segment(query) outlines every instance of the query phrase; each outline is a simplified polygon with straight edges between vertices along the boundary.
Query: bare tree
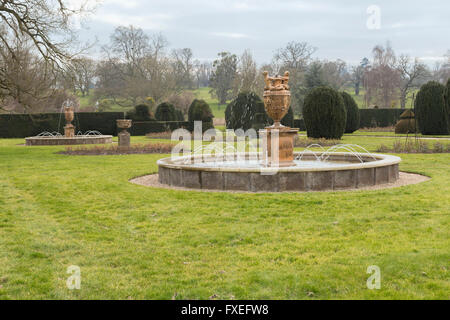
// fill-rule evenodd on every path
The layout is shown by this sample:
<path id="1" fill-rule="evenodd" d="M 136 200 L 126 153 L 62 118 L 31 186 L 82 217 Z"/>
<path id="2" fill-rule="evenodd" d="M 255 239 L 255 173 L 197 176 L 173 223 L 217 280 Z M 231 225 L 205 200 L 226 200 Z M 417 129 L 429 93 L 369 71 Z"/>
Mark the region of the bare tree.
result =
<path id="1" fill-rule="evenodd" d="M 272 63 L 272 73 L 278 74 L 279 73 L 284 73 L 284 71 L 290 71 L 290 85 L 292 94 L 295 98 L 291 100 L 291 108 L 293 108 L 294 112 L 301 113 L 304 93 L 304 88 L 301 87 L 304 82 L 305 73 L 314 53 L 316 52 L 316 48 L 313 47 L 306 42 L 289 42 L 286 47 L 278 49 L 275 54 Z"/>
<path id="2" fill-rule="evenodd" d="M 374 59 L 372 65 L 365 74 L 364 81 L 366 92 L 366 104 L 370 103 L 373 100 L 378 105 L 384 108 L 389 108 L 393 106 L 394 102 L 398 95 L 401 79 L 400 73 L 396 65 L 396 55 L 388 43 L 385 47 L 379 45 L 374 47 L 373 51 Z"/>
<path id="3" fill-rule="evenodd" d="M 211 63 L 207 62 L 200 62 L 199 60 L 195 60 L 194 63 L 194 73 L 196 85 L 197 88 L 209 86 L 209 83 L 212 71 L 212 67 Z"/>
<path id="4" fill-rule="evenodd" d="M 278 49 L 274 57 L 274 58 L 283 68 L 287 68 L 291 70 L 305 70 L 305 69 L 316 49 L 305 42 L 289 42 L 285 48 Z"/>
<path id="5" fill-rule="evenodd" d="M 96 70 L 96 63 L 93 59 L 86 57 L 81 57 L 73 60 L 73 73 L 74 88 L 80 91 L 83 96 L 89 95 L 89 91 L 93 84 L 93 80 L 95 76 Z"/>
<path id="6" fill-rule="evenodd" d="M 191 104 L 195 97 L 193 93 L 190 91 L 184 91 L 180 93 L 175 93 L 169 96 L 168 101 L 168 102 L 172 104 L 176 109 L 181 110 L 184 116 L 187 117 L 189 108 Z"/>
<path id="7" fill-rule="evenodd" d="M 262 77 L 261 74 L 258 74 L 257 65 L 250 51 L 246 49 L 241 56 L 238 63 L 238 69 L 237 74 L 235 79 L 234 92 L 234 96 L 241 92 L 255 91 L 258 85 L 258 81 L 262 81 Z"/>
<path id="8" fill-rule="evenodd" d="M 426 76 L 427 72 L 426 66 L 422 63 L 416 58 L 412 60 L 408 55 L 401 55 L 398 60 L 397 67 L 399 71 L 401 79 L 400 86 L 400 102 L 401 108 L 405 108 L 407 98 L 411 91 L 416 85 L 417 81 Z"/>
<path id="9" fill-rule="evenodd" d="M 70 59 L 75 55 L 69 51 L 76 38 L 76 33 L 72 27 L 73 19 L 81 17 L 92 11 L 92 1 L 87 0 L 79 2 L 76 8 L 73 1 L 65 0 L 29 0 L 25 1 L 9 0 L 2 0 L 0 4 L 0 19 L 7 35 L 13 35 L 17 38 L 25 38 L 29 39 L 41 57 L 51 64 L 60 67 L 70 62 Z M 7 38 L 4 33 L 0 35 L 0 41 L 13 55 L 14 53 Z"/>
<path id="10" fill-rule="evenodd" d="M 145 103 L 151 96 L 157 103 L 163 99 L 168 97 L 175 89 L 176 85 L 176 77 L 171 59 L 165 54 L 164 50 L 167 45 L 166 39 L 160 34 L 149 36 L 141 29 L 130 26 L 128 27 L 117 27 L 111 38 L 111 43 L 104 47 L 105 61 L 99 64 L 97 71 L 98 80 L 96 94 L 96 99 L 113 99 L 115 103 L 125 107 L 133 106 L 139 103 Z"/>
<path id="11" fill-rule="evenodd" d="M 344 86 L 346 82 L 350 80 L 350 77 L 348 73 L 346 63 L 342 60 L 338 59 L 335 61 L 324 61 L 322 65 L 323 74 L 324 82 L 328 85 L 337 90 L 339 90 Z"/>
<path id="12" fill-rule="evenodd" d="M 75 47 L 77 43 L 77 35 L 73 25 L 74 19 L 81 19 L 93 10 L 93 1 L 88 0 L 76 2 L 69 0 L 1 0 L 0 5 L 0 47 L 2 52 L 0 74 L 2 101 L 11 100 L 20 105 L 23 111 L 30 111 L 41 108 L 37 105 L 44 95 L 48 97 L 55 93 L 57 83 L 55 75 L 59 72 L 66 72 L 72 65 L 73 58 L 77 53 Z M 23 70 L 28 70 L 27 80 L 18 78 L 25 76 L 21 74 L 14 79 L 9 72 L 16 67 Z M 45 80 L 38 81 L 38 76 L 30 68 L 29 61 L 39 64 L 34 69 L 40 68 L 43 73 Z M 17 41 L 24 42 L 24 46 L 18 47 Z M 33 103 L 31 98 L 33 94 L 35 99 Z M 23 97 L 26 91 L 28 98 Z M 47 81 L 52 78 L 51 84 Z M 52 77 L 49 73 L 53 73 Z"/>
<path id="13" fill-rule="evenodd" d="M 191 48 L 184 48 L 182 49 L 176 49 L 172 51 L 172 56 L 174 60 L 173 62 L 176 79 L 176 84 L 178 88 L 182 89 L 186 88 L 191 90 L 193 86 L 193 71 L 194 67 L 193 62 L 193 54 Z"/>
<path id="14" fill-rule="evenodd" d="M 30 41 L 15 38 L 9 44 L 9 48 L 0 45 L 0 72 L 1 76 L 0 87 L 0 109 L 9 112 L 24 113 L 50 111 L 58 111 L 61 105 L 56 104 L 70 97 L 64 90 L 60 90 L 56 88 L 57 76 L 52 70 L 51 64 L 42 57 L 36 54 L 33 46 Z"/>

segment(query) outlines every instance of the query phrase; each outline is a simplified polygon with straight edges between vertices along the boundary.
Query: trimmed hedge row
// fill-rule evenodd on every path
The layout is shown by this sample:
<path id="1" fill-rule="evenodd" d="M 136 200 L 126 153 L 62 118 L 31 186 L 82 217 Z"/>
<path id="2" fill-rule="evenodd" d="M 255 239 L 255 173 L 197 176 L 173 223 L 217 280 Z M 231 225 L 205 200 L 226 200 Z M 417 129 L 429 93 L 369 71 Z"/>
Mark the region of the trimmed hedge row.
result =
<path id="1" fill-rule="evenodd" d="M 59 125 L 59 133 L 64 134 L 64 126 L 66 122 L 63 114 L 57 113 L 43 113 L 41 114 L 0 114 L 0 138 L 23 138 L 36 135 L 45 131 L 51 132 L 58 131 L 58 123 Z M 75 118 L 72 122 L 75 127 L 76 132 L 85 132 L 91 130 L 96 130 L 106 135 L 114 135 L 117 133 L 116 120 L 124 117 L 124 112 L 93 112 L 91 113 L 76 113 Z"/>
<path id="2" fill-rule="evenodd" d="M 64 114 L 56 113 L 43 113 L 41 114 L 0 114 L 0 138 L 23 138 L 37 135 L 45 131 L 52 132 L 57 132 L 59 123 L 59 132 L 63 135 L 65 122 Z M 91 130 L 96 130 L 106 135 L 117 135 L 116 120 L 124 117 L 124 112 L 99 112 L 83 113 L 76 113 L 73 123 L 76 128 L 76 132 L 85 132 Z M 129 132 L 133 135 L 143 135 L 153 132 L 163 132 L 180 128 L 193 129 L 193 123 L 186 121 L 133 121 L 133 125 Z M 211 127 L 213 123 L 204 123 L 203 126 L 207 127 Z"/>
<path id="3" fill-rule="evenodd" d="M 394 126 L 400 118 L 400 116 L 406 109 L 360 109 L 360 123 L 359 128 L 379 127 L 383 127 Z"/>
<path id="4" fill-rule="evenodd" d="M 131 135 L 144 135 L 148 133 L 162 132 L 169 131 L 173 131 L 179 128 L 184 128 L 189 129 L 191 126 L 188 121 L 138 121 L 133 123 L 132 127 L 128 130 Z"/>

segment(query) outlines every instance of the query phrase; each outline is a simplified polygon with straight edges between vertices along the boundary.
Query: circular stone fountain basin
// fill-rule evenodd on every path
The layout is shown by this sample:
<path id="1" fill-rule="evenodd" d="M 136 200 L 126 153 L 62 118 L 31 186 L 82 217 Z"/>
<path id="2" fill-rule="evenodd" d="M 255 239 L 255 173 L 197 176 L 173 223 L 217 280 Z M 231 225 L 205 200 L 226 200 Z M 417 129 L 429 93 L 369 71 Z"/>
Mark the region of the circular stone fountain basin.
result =
<path id="1" fill-rule="evenodd" d="M 73 145 L 96 144 L 105 144 L 112 143 L 112 135 L 75 135 L 74 137 L 54 136 L 41 136 L 29 137 L 25 138 L 26 146 L 42 146 L 65 145 Z"/>
<path id="2" fill-rule="evenodd" d="M 379 154 L 336 152 L 327 155 L 326 160 L 316 160 L 322 155 L 321 151 L 314 154 L 294 153 L 297 158 L 301 156 L 301 160 L 294 160 L 295 165 L 288 167 L 266 168 L 258 158 L 262 155 L 249 153 L 243 154 L 235 154 L 229 159 L 222 155 L 218 156 L 208 155 L 192 155 L 158 160 L 159 172 L 159 182 L 166 185 L 196 189 L 227 190 L 236 190 L 257 192 L 262 191 L 274 192 L 293 191 L 310 191 L 351 189 L 395 182 L 399 177 L 399 170 L 398 165 L 402 159 L 395 156 Z"/>

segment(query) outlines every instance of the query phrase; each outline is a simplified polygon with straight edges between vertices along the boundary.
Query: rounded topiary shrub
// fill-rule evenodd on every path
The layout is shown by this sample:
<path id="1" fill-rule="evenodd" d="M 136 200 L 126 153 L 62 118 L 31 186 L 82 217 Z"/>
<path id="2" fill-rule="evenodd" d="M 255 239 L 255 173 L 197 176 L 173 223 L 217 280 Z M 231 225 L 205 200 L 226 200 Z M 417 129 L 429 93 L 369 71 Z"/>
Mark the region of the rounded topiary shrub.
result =
<path id="1" fill-rule="evenodd" d="M 359 129 L 360 121 L 360 112 L 358 107 L 355 101 L 351 95 L 346 92 L 342 92 L 341 94 L 343 99 L 346 110 L 346 120 L 345 133 L 352 133 L 357 130 Z"/>
<path id="2" fill-rule="evenodd" d="M 150 112 L 150 108 L 148 105 L 144 104 L 138 104 L 140 105 L 136 105 L 132 111 L 128 112 L 128 117 L 135 121 L 147 121 L 154 120 Z"/>
<path id="3" fill-rule="evenodd" d="M 431 81 L 421 87 L 416 97 L 415 104 L 416 115 L 419 129 L 421 133 L 425 135 L 434 134 L 449 134 L 448 125 L 448 117 L 444 97 L 445 87 L 437 81 Z"/>
<path id="4" fill-rule="evenodd" d="M 225 114 L 226 125 L 228 129 L 234 129 L 232 130 L 242 129 L 245 131 L 251 128 L 259 129 L 270 123 L 264 109 L 264 103 L 258 95 L 252 92 L 240 92 L 236 98 L 229 103 L 226 109 Z"/>
<path id="5" fill-rule="evenodd" d="M 400 119 L 395 126 L 395 132 L 396 134 L 400 134 L 415 133 L 416 131 L 416 122 L 414 113 L 410 110 L 407 110 L 400 115 Z"/>
<path id="6" fill-rule="evenodd" d="M 214 128 L 213 123 L 213 114 L 209 105 L 204 100 L 194 99 L 191 104 L 188 111 L 188 121 L 192 123 L 195 121 L 202 121 L 202 131 L 205 131 L 209 129 Z"/>
<path id="7" fill-rule="evenodd" d="M 166 102 L 162 102 L 164 103 L 159 104 L 156 109 L 155 116 L 156 120 L 161 121 L 177 121 L 178 119 L 177 113 L 175 108 L 170 104 Z"/>
<path id="8" fill-rule="evenodd" d="M 340 139 L 345 131 L 346 121 L 346 111 L 342 95 L 334 89 L 327 87 L 317 87 L 310 91 L 305 98 L 305 102 L 303 110 L 303 115 L 308 137 L 313 138 Z"/>

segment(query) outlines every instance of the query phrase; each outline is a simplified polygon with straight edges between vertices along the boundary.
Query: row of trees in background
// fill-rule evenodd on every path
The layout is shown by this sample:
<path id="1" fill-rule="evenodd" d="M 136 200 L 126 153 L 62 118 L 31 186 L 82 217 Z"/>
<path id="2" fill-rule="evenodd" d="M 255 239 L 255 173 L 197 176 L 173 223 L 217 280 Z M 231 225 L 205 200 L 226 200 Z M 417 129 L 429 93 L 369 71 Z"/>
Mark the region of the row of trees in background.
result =
<path id="1" fill-rule="evenodd" d="M 332 61 L 312 59 L 316 49 L 305 42 L 291 42 L 276 52 L 271 63 L 263 65 L 258 68 L 250 52 L 246 51 L 239 57 L 233 54 L 226 52 L 219 53 L 218 58 L 214 61 L 210 83 L 212 91 L 223 105 L 228 99 L 236 97 L 239 92 L 251 91 L 261 93 L 264 85 L 261 77 L 262 71 L 266 70 L 273 74 L 280 74 L 285 71 L 290 71 L 290 87 L 294 98 L 291 103 L 296 114 L 302 114 L 305 96 L 311 89 L 321 86 L 328 86 L 336 90 L 353 87 L 355 96 L 361 95 L 361 89 L 364 89 L 364 102 L 367 107 L 376 107 L 385 108 L 398 107 L 405 108 L 408 100 L 417 89 L 427 81 L 433 80 L 443 83 L 450 77 L 450 51 L 445 55 L 446 62 L 436 64 L 433 71 L 418 59 L 404 54 L 397 56 L 389 44 L 385 46 L 375 46 L 372 52 L 373 56 L 372 61 L 364 57 L 358 66 L 351 67 L 341 60 Z"/>
<path id="2" fill-rule="evenodd" d="M 353 67 L 341 60 L 333 61 L 314 59 L 316 48 L 305 42 L 291 42 L 276 51 L 270 64 L 257 65 L 250 51 L 246 50 L 240 55 L 222 51 L 213 62 L 202 62 L 195 58 L 191 48 L 169 49 L 167 39 L 161 34 L 146 34 L 143 30 L 132 26 L 116 28 L 108 44 L 102 47 L 102 58 L 94 60 L 80 50 L 74 50 L 75 36 L 72 28 L 71 17 L 84 15 L 89 9 L 82 7 L 75 9 L 64 1 L 38 0 L 39 5 L 30 11 L 32 4 L 21 4 L 14 1 L 5 0 L 0 8 L 0 109 L 10 112 L 28 112 L 59 111 L 62 100 L 71 99 L 76 103 L 76 95 L 90 96 L 92 110 L 107 111 L 115 104 L 128 109 L 140 104 L 147 104 L 154 115 L 156 106 L 162 102 L 169 102 L 186 117 L 194 96 L 191 89 L 209 86 L 221 105 L 238 96 L 239 92 L 255 92 L 261 95 L 264 87 L 262 74 L 263 69 L 277 75 L 289 70 L 293 111 L 299 116 L 302 112 L 307 93 L 318 86 L 328 86 L 336 90 L 343 90 L 353 86 L 355 95 L 363 94 L 364 103 L 368 107 L 377 106 L 381 108 L 404 107 L 414 91 L 427 81 L 432 80 L 443 83 L 450 77 L 450 52 L 446 54 L 445 61 L 431 69 L 418 60 L 405 55 L 397 56 L 389 44 L 374 47 L 372 59 L 364 58 L 359 65 Z M 50 40 L 54 34 L 62 36 L 58 42 Z"/>

